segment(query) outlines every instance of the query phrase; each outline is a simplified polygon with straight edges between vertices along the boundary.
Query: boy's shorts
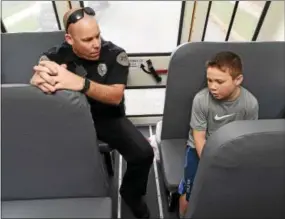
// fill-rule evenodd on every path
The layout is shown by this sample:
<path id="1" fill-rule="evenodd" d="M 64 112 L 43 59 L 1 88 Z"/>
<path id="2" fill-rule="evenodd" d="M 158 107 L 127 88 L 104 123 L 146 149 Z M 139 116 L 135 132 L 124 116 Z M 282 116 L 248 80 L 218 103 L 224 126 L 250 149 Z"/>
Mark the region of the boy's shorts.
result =
<path id="1" fill-rule="evenodd" d="M 178 190 L 179 194 L 184 195 L 182 194 L 186 194 L 186 200 L 189 201 L 190 196 L 193 185 L 194 180 L 199 161 L 199 158 L 195 148 L 193 148 L 189 146 L 187 146 L 186 151 L 185 161 L 184 172 L 184 177 L 181 181 Z"/>

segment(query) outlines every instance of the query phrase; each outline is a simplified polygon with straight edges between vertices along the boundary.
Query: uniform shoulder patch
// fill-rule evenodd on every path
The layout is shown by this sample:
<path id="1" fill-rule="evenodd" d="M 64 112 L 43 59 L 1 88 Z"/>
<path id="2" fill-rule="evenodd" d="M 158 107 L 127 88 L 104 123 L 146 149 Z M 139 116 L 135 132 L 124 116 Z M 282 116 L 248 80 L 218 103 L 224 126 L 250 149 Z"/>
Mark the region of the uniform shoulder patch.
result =
<path id="1" fill-rule="evenodd" d="M 72 54 L 72 50 L 70 46 L 66 43 L 65 42 L 60 45 L 57 45 L 50 48 L 46 51 L 41 54 L 39 61 L 44 61 L 48 60 L 58 62 L 60 63 L 64 61 Z"/>
<path id="2" fill-rule="evenodd" d="M 127 53 L 123 51 L 124 52 L 121 52 L 117 55 L 116 60 L 120 65 L 125 66 L 129 66 L 129 61 Z"/>

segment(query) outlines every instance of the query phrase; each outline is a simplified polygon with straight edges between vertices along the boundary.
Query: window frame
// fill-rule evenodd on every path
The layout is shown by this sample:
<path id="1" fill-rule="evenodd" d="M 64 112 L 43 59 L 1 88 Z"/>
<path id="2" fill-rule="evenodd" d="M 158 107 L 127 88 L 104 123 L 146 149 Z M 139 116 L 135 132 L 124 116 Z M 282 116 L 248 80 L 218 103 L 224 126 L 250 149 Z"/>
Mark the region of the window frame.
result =
<path id="1" fill-rule="evenodd" d="M 1 17 L 1 33 L 7 33 L 7 30 Z"/>

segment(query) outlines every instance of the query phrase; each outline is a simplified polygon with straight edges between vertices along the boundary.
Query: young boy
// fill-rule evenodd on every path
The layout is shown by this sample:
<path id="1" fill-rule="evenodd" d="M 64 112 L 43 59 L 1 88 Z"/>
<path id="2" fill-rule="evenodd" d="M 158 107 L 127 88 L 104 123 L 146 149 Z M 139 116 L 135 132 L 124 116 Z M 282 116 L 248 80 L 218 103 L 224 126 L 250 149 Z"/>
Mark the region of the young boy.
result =
<path id="1" fill-rule="evenodd" d="M 235 53 L 226 51 L 217 54 L 206 64 L 207 76 L 207 83 L 208 87 L 203 89 L 197 93 L 193 100 L 190 127 L 189 138 L 187 142 L 185 167 L 184 170 L 184 177 L 179 186 L 179 192 L 181 195 L 179 202 L 179 214 L 182 219 L 186 213 L 192 187 L 201 154 L 207 138 L 220 127 L 233 121 L 240 120 L 254 120 L 258 119 L 258 113 L 259 107 L 257 99 L 247 90 L 241 86 L 243 80 L 242 69 L 242 63 L 240 57 Z"/>

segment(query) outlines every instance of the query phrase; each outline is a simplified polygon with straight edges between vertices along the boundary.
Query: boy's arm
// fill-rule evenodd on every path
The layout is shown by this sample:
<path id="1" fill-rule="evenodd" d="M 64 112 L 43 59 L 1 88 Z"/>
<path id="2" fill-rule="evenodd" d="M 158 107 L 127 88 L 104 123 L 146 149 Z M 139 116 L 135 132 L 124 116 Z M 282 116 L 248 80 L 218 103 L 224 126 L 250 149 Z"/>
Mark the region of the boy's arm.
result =
<path id="1" fill-rule="evenodd" d="M 207 110 L 208 106 L 206 106 L 206 104 L 205 97 L 200 95 L 196 95 L 193 101 L 192 109 L 191 120 L 190 124 L 194 141 L 194 142 L 198 156 L 200 157 L 204 146 L 206 141 L 207 120 Z"/>
<path id="2" fill-rule="evenodd" d="M 206 142 L 206 131 L 201 131 L 193 130 L 193 134 L 194 142 L 198 156 L 201 157 L 201 154 L 204 146 Z"/>

